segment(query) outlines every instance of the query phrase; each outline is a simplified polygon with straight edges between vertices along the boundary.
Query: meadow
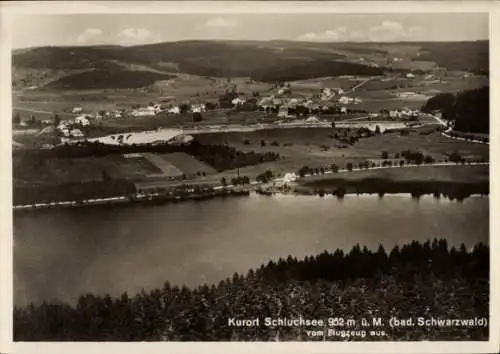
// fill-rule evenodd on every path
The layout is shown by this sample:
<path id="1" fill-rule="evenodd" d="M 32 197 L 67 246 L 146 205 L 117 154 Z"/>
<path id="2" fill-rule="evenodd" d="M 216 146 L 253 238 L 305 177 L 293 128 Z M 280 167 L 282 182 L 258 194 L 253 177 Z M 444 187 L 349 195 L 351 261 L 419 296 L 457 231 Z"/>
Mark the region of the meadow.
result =
<path id="1" fill-rule="evenodd" d="M 436 132 L 429 133 L 430 126 L 425 127 L 412 129 L 407 135 L 403 135 L 399 132 L 390 132 L 360 139 L 352 145 L 346 144 L 336 139 L 334 135 L 348 139 L 352 136 L 358 136 L 358 129 L 331 128 L 285 129 L 263 130 L 242 133 L 214 133 L 197 135 L 196 139 L 204 144 L 223 143 L 242 151 L 268 152 L 272 151 L 280 154 L 281 158 L 275 161 L 241 168 L 240 172 L 245 175 L 254 176 L 267 170 L 271 170 L 278 175 L 297 170 L 302 166 L 307 165 L 312 168 L 329 166 L 334 163 L 343 168 L 349 161 L 355 165 L 365 161 L 380 161 L 382 151 L 387 151 L 390 159 L 406 150 L 419 151 L 426 155 L 430 155 L 437 161 L 445 161 L 454 150 L 467 159 L 476 159 L 489 160 L 489 150 L 487 145 L 462 142 L 447 138 Z"/>

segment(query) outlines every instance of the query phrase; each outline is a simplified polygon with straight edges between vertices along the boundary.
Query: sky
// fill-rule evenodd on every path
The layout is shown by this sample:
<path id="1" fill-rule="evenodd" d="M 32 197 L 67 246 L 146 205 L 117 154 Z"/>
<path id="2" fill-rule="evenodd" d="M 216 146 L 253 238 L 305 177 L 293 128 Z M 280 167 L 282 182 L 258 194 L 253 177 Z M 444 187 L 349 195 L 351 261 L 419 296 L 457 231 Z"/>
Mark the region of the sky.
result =
<path id="1" fill-rule="evenodd" d="M 289 40 L 335 42 L 351 42 L 436 41 L 460 41 L 488 39 L 488 15 L 479 13 L 375 14 L 226 14 L 86 14 L 42 15 L 23 15 L 13 21 L 12 36 L 13 49 L 40 46 L 96 45 L 100 44 L 131 45 L 188 40 Z"/>

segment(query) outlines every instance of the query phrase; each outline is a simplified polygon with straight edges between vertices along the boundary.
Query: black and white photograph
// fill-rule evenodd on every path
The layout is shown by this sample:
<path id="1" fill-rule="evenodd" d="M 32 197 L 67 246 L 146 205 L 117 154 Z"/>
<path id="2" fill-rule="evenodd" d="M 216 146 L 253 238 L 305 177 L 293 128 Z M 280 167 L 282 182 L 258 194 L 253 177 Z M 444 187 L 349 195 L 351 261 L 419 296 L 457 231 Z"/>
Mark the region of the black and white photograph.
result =
<path id="1" fill-rule="evenodd" d="M 10 22 L 11 121 L 12 207 L 12 342 L 485 342 L 491 341 L 490 186 L 490 18 L 489 11 L 401 12 L 324 11 L 302 12 L 222 11 L 164 12 L 106 12 L 50 13 L 50 3 L 44 11 L 18 14 Z"/>

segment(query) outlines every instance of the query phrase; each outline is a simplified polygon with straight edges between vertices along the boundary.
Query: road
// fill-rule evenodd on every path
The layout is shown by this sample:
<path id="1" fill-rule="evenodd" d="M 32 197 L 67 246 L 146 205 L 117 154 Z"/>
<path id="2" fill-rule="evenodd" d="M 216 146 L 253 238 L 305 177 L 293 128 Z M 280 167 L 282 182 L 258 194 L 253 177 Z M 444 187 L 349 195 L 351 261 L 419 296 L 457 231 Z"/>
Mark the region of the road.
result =
<path id="1" fill-rule="evenodd" d="M 364 81 L 353 87 L 345 93 L 347 93 L 354 92 L 356 89 L 362 86 L 368 82 L 372 80 L 373 80 L 373 78 L 369 78 Z"/>
<path id="2" fill-rule="evenodd" d="M 459 141 L 469 142 L 476 143 L 485 144 L 489 145 L 489 142 L 485 142 L 481 140 L 474 139 L 470 139 L 468 140 L 464 138 L 458 137 L 454 137 L 448 134 L 452 132 L 453 128 L 449 127 L 446 131 L 442 132 L 441 133 L 442 136 Z M 435 115 L 429 114 L 428 115 L 434 118 L 437 122 L 443 126 L 447 127 L 448 123 Z"/>

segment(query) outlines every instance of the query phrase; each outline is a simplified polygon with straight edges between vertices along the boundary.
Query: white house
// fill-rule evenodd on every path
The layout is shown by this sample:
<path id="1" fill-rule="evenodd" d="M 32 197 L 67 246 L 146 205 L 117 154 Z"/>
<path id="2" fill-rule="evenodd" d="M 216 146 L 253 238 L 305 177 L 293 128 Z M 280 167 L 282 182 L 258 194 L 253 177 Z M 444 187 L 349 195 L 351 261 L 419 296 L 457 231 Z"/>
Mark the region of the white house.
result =
<path id="1" fill-rule="evenodd" d="M 347 113 L 347 108 L 345 106 L 341 106 L 343 107 L 340 107 L 340 112 L 343 113 Z"/>
<path id="2" fill-rule="evenodd" d="M 70 136 L 70 130 L 66 127 L 63 128 L 58 130 L 62 133 L 60 134 L 62 134 L 67 137 Z"/>
<path id="3" fill-rule="evenodd" d="M 389 116 L 392 118 L 401 118 L 402 116 L 402 112 L 394 110 L 392 110 L 389 112 Z"/>
<path id="4" fill-rule="evenodd" d="M 192 105 L 191 107 L 191 111 L 194 113 L 199 113 L 206 112 L 206 108 L 205 104 L 198 104 L 196 105 Z"/>
<path id="5" fill-rule="evenodd" d="M 63 131 L 61 130 L 67 129 L 67 126 L 63 123 L 61 122 L 57 127 L 57 129 Z"/>
<path id="6" fill-rule="evenodd" d="M 232 100 L 232 104 L 235 106 L 245 103 L 246 101 L 245 99 L 237 97 Z"/>
<path id="7" fill-rule="evenodd" d="M 353 100 L 352 98 L 345 96 L 343 96 L 339 98 L 338 102 L 342 104 L 348 104 L 352 102 Z"/>
<path id="8" fill-rule="evenodd" d="M 285 183 L 289 183 L 294 182 L 297 180 L 297 175 L 294 173 L 286 173 L 283 178 L 283 180 Z"/>
<path id="9" fill-rule="evenodd" d="M 83 108 L 81 107 L 74 107 L 72 111 L 73 114 L 77 114 L 82 112 L 83 110 Z"/>
<path id="10" fill-rule="evenodd" d="M 166 111 L 170 114 L 180 114 L 180 108 L 178 106 L 174 106 L 170 108 Z"/>
<path id="11" fill-rule="evenodd" d="M 51 120 L 42 120 L 41 123 L 45 125 L 49 125 L 53 123 L 52 122 Z"/>
<path id="12" fill-rule="evenodd" d="M 412 73 L 407 73 L 406 76 L 406 78 L 415 78 L 415 75 Z"/>
<path id="13" fill-rule="evenodd" d="M 70 135 L 74 137 L 82 137 L 84 136 L 81 130 L 76 128 L 70 131 Z"/>
<path id="14" fill-rule="evenodd" d="M 86 116 L 82 115 L 75 118 L 75 124 L 78 124 L 82 126 L 86 126 L 90 125 L 90 121 L 88 120 Z"/>

